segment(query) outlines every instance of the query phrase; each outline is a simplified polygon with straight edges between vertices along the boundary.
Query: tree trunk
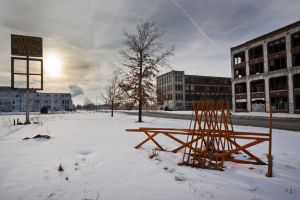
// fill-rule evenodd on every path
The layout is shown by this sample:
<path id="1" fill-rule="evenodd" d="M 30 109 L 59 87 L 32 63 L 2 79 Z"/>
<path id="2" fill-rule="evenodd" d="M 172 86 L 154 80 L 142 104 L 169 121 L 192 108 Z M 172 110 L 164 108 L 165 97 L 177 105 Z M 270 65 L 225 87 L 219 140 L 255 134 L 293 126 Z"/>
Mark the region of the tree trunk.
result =
<path id="1" fill-rule="evenodd" d="M 112 117 L 113 117 L 114 107 L 114 101 L 112 101 L 111 116 Z"/>
<path id="2" fill-rule="evenodd" d="M 138 107 L 139 111 L 138 116 L 138 122 L 142 122 L 142 62 L 143 64 L 142 55 L 142 51 L 140 54 L 140 71 L 139 75 L 138 96 L 139 100 L 138 101 L 139 105 Z"/>

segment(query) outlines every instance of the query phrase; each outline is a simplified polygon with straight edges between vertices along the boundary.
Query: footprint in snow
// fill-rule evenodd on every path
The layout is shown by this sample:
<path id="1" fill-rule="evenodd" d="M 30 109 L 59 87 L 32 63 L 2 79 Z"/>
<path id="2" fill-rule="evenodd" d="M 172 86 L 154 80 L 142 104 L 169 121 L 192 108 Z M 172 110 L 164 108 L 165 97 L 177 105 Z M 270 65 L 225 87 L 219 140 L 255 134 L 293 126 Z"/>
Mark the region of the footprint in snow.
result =
<path id="1" fill-rule="evenodd" d="M 85 149 L 77 151 L 82 155 L 88 155 L 93 153 L 93 151 L 88 149 Z"/>

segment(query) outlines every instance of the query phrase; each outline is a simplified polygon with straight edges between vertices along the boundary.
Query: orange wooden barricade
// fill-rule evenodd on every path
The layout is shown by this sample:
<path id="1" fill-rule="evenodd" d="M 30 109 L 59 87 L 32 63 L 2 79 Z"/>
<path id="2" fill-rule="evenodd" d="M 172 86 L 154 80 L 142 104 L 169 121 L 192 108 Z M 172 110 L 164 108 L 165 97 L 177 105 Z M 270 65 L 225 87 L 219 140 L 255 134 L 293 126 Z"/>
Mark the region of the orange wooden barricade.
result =
<path id="1" fill-rule="evenodd" d="M 137 149 L 147 142 L 150 141 L 154 142 L 158 149 L 165 151 L 161 144 L 154 138 L 160 134 L 164 135 L 178 143 L 178 147 L 170 151 L 175 153 L 183 149 L 183 159 L 181 164 L 201 168 L 205 168 L 223 170 L 224 166 L 224 161 L 229 161 L 248 164 L 267 164 L 248 150 L 249 148 L 264 142 L 269 142 L 269 146 L 268 163 L 269 163 L 268 174 L 272 176 L 272 162 L 271 150 L 272 134 L 271 124 L 272 122 L 272 111 L 270 111 L 270 129 L 269 133 L 240 132 L 234 131 L 231 121 L 231 114 L 229 111 L 229 102 L 203 102 L 193 102 L 193 110 L 189 129 L 165 128 L 150 128 L 128 129 L 125 131 L 134 132 L 142 132 L 146 134 L 147 138 L 136 146 Z M 182 135 L 188 136 L 185 141 L 175 136 Z M 236 154 L 243 153 L 246 158 L 237 158 Z"/>

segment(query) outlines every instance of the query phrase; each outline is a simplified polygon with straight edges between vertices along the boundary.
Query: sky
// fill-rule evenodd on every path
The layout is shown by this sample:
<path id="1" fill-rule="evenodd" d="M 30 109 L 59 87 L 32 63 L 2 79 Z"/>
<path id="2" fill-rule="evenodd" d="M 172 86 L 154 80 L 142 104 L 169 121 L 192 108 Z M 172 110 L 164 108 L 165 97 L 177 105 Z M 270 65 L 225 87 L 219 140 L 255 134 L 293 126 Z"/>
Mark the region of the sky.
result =
<path id="1" fill-rule="evenodd" d="M 294 0 L 196 0 L 79 0 L 0 0 L 0 86 L 10 86 L 11 55 L 10 46 L 10 34 L 16 34 L 43 37 L 43 54 L 45 69 L 43 92 L 72 92 L 74 104 L 83 104 L 86 97 L 95 103 L 97 97 L 102 93 L 112 76 L 112 72 L 115 66 L 121 67 L 119 51 L 125 48 L 123 42 L 124 38 L 123 31 L 134 32 L 136 25 L 144 21 L 154 22 L 164 34 L 161 41 L 166 49 L 175 46 L 174 55 L 169 58 L 170 68 L 161 69 L 160 74 L 173 70 L 183 70 L 186 74 L 231 77 L 230 56 L 230 48 L 239 44 L 286 25 L 300 20 L 300 0 Z"/>

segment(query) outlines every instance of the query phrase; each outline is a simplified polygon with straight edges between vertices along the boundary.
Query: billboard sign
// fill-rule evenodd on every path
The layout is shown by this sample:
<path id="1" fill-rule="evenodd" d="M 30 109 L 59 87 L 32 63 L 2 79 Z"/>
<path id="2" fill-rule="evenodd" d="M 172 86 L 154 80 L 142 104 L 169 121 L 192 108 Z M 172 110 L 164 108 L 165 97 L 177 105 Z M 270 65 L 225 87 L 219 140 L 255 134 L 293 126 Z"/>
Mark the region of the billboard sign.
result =
<path id="1" fill-rule="evenodd" d="M 42 38 L 40 37 L 25 36 L 21 35 L 16 35 L 12 34 L 11 37 L 11 54 L 17 56 L 24 56 L 39 57 L 43 57 Z"/>

